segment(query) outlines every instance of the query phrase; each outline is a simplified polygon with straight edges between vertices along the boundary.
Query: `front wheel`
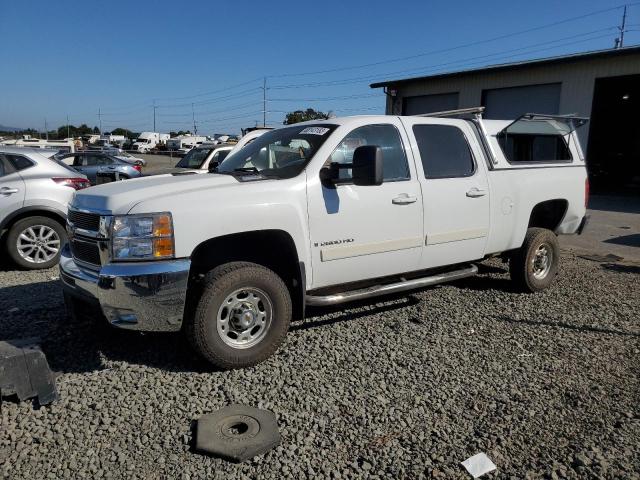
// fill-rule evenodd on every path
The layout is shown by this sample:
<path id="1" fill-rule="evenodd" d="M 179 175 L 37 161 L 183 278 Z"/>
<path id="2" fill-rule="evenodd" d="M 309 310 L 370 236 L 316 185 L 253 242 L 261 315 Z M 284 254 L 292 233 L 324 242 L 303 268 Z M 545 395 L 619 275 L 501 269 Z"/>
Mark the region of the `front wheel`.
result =
<path id="1" fill-rule="evenodd" d="M 546 289 L 553 281 L 558 271 L 560 259 L 560 253 L 559 244 L 556 236 L 552 231 L 541 228 L 528 228 L 522 247 L 511 256 L 509 264 L 511 278 L 521 290 L 528 292 L 536 292 Z"/>
<path id="2" fill-rule="evenodd" d="M 186 323 L 185 332 L 194 349 L 208 361 L 217 367 L 225 369 L 240 368 L 255 365 L 272 355 L 283 341 L 288 330 L 292 314 L 291 298 L 288 289 L 280 277 L 273 271 L 257 264 L 245 262 L 233 262 L 216 267 L 205 277 L 203 291 L 194 316 Z"/>
<path id="3" fill-rule="evenodd" d="M 26 269 L 48 269 L 58 263 L 62 247 L 67 240 L 65 228 L 58 222 L 48 217 L 32 216 L 18 221 L 11 227 L 7 236 L 7 248 L 9 256 L 19 266 Z"/>

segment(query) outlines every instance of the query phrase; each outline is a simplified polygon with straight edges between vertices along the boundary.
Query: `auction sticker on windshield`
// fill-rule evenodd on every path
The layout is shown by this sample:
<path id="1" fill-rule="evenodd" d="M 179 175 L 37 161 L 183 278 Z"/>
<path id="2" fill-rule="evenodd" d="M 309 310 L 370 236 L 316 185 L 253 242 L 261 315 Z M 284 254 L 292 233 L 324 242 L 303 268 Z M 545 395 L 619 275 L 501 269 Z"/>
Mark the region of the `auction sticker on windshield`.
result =
<path id="1" fill-rule="evenodd" d="M 331 130 L 329 128 L 321 127 L 307 127 L 300 132 L 300 134 L 325 135 L 323 134 L 325 134 Z"/>

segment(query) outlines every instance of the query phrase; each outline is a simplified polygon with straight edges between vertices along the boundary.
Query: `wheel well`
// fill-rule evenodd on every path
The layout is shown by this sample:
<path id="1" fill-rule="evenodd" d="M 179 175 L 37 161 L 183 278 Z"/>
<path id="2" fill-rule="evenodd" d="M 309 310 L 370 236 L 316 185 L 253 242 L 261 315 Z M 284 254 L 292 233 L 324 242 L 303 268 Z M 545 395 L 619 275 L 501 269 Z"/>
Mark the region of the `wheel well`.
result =
<path id="1" fill-rule="evenodd" d="M 49 218 L 58 222 L 64 227 L 66 222 L 66 218 L 62 215 L 53 211 L 48 210 L 32 209 L 28 209 L 18 213 L 14 216 L 9 218 L 7 222 L 3 224 L 0 230 L 0 236 L 4 236 L 5 233 L 17 222 L 25 218 L 36 216 L 40 216 Z"/>
<path id="2" fill-rule="evenodd" d="M 539 203 L 532 210 L 528 226 L 529 228 L 534 227 L 544 228 L 553 231 L 557 229 L 564 217 L 568 208 L 568 201 L 565 199 L 554 199 Z"/>
<path id="3" fill-rule="evenodd" d="M 262 265 L 272 270 L 281 277 L 289 289 L 292 301 L 294 319 L 304 318 L 304 294 L 305 290 L 303 274 L 305 268 L 300 264 L 294 241 L 288 233 L 281 230 L 261 230 L 227 235 L 207 240 L 198 245 L 191 256 L 191 267 L 187 300 L 187 308 L 186 315 L 192 315 L 200 295 L 199 282 L 207 272 L 222 264 L 234 261 L 247 261 Z"/>

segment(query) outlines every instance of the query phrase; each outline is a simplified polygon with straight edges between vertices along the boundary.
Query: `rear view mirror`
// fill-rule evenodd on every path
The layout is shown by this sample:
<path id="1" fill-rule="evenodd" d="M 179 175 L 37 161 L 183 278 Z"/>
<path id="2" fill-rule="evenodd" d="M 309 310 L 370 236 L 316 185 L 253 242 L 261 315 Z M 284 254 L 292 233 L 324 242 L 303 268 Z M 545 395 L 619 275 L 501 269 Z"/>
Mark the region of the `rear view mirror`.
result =
<path id="1" fill-rule="evenodd" d="M 379 146 L 373 145 L 367 145 L 356 148 L 353 155 L 352 166 L 352 178 L 354 185 L 365 186 L 381 185 L 383 182 L 383 157 L 382 150 Z"/>

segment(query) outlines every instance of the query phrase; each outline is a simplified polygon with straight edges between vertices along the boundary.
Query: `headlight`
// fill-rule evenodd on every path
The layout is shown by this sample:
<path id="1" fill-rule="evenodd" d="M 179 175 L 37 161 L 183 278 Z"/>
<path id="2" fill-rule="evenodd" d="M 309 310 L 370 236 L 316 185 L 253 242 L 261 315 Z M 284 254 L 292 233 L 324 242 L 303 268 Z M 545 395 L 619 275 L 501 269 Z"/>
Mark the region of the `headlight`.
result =
<path id="1" fill-rule="evenodd" d="M 112 260 L 135 260 L 172 258 L 175 254 L 172 217 L 170 213 L 155 213 L 153 214 L 142 214 L 115 216 L 112 223 L 111 237 L 112 241 Z"/>

